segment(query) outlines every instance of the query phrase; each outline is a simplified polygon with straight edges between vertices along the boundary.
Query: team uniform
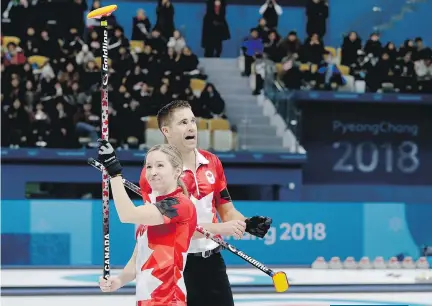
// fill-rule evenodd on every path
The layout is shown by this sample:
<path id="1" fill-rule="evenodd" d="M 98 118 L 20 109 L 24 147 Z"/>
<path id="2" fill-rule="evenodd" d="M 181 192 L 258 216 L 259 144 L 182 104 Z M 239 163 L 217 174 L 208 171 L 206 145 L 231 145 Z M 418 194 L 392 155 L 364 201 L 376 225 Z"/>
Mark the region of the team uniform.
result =
<path id="1" fill-rule="evenodd" d="M 172 193 L 167 195 L 155 197 L 153 202 L 162 213 L 164 220 L 164 224 L 155 226 L 148 226 L 140 225 L 136 231 L 137 254 L 136 261 L 136 294 L 137 306 L 186 306 L 186 291 L 185 282 L 183 276 L 189 246 L 197 224 L 197 216 L 195 207 L 187 196 L 183 194 L 181 187 Z"/>
<path id="2" fill-rule="evenodd" d="M 187 306 L 229 306 L 234 305 L 229 281 L 227 276 L 225 263 L 220 253 L 222 248 L 216 243 L 211 240 L 204 238 L 192 240 L 188 250 L 187 263 L 185 268 L 184 275 L 187 291 Z M 231 202 L 227 188 L 227 184 L 222 164 L 217 156 L 207 151 L 196 149 L 196 168 L 195 173 L 189 169 L 185 168 L 181 177 L 190 194 L 190 198 L 195 205 L 197 213 L 198 224 L 211 223 L 218 223 L 216 207 Z M 158 195 L 152 190 L 146 179 L 145 174 L 145 168 L 141 172 L 140 185 L 144 201 L 154 203 Z"/>

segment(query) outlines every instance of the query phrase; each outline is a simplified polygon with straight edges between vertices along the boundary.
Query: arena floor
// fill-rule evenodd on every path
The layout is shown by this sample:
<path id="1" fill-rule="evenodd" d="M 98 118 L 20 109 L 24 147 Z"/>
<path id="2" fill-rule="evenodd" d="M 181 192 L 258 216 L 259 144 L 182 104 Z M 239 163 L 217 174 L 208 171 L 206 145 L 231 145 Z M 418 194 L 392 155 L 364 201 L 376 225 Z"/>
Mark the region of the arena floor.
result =
<path id="1" fill-rule="evenodd" d="M 418 280 L 419 276 L 432 272 L 425 270 L 325 270 L 303 269 L 278 269 L 273 270 L 284 270 L 289 277 L 292 286 L 287 293 L 279 294 L 274 292 L 271 279 L 261 272 L 253 269 L 229 269 L 228 273 L 235 293 L 235 305 L 244 306 L 318 306 L 341 305 L 393 305 L 432 306 L 432 283 L 426 283 Z M 2 300 L 1 306 L 21 306 L 25 305 L 42 306 L 72 306 L 80 305 L 103 306 L 134 305 L 134 289 L 133 284 L 117 294 L 102 294 L 97 285 L 97 280 L 100 274 L 99 270 L 80 269 L 76 270 L 68 269 L 61 270 L 55 269 L 45 270 L 39 269 L 33 270 L 10 269 L 1 271 Z"/>
<path id="2" fill-rule="evenodd" d="M 235 305 L 242 306 L 318 306 L 341 305 L 393 305 L 428 306 L 432 306 L 432 293 L 401 293 L 373 294 L 361 293 L 349 294 L 345 293 L 339 294 L 288 294 L 267 294 L 263 295 L 259 294 L 235 294 Z M 29 297 L 2 297 L 2 306 L 21 306 L 25 305 L 40 306 L 73 306 L 80 305 L 103 306 L 134 305 L 134 297 L 129 295 L 125 296 L 116 295 L 108 296 L 97 295 L 99 296 L 53 296 L 47 297 L 43 296 Z"/>

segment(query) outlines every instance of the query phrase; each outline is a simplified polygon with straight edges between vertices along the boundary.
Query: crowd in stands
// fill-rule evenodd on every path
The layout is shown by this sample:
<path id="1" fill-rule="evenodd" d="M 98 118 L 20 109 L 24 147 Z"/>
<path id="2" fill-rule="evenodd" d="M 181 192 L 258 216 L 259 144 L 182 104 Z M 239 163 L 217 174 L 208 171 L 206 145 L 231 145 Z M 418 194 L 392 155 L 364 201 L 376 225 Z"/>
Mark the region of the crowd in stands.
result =
<path id="1" fill-rule="evenodd" d="M 100 0 L 95 0 L 89 8 L 86 0 L 54 1 L 8 1 L 2 8 L 2 94 L 2 147 L 22 147 L 75 148 L 95 146 L 99 134 L 101 105 L 100 80 L 101 34 L 98 21 L 84 18 L 85 11 L 101 7 Z M 132 21 L 132 34 L 130 39 L 125 37 L 123 25 L 118 24 L 114 14 L 108 18 L 110 70 L 109 89 L 110 137 L 114 144 L 122 148 L 139 147 L 145 143 L 145 130 L 147 118 L 155 115 L 162 106 L 174 99 L 189 100 L 196 116 L 204 118 L 224 117 L 224 102 L 212 84 L 207 82 L 200 95 L 191 88 L 191 79 L 205 80 L 208 76 L 200 69 L 197 56 L 188 48 L 186 40 L 175 27 L 173 6 L 170 0 L 160 0 L 157 6 L 157 19 L 155 23 L 148 19 L 144 10 L 140 9 Z"/>
<path id="2" fill-rule="evenodd" d="M 244 55 L 244 75 L 250 76 L 252 72 L 251 68 L 255 68 L 256 85 L 254 94 L 258 94 L 263 87 L 263 81 L 265 74 L 262 63 L 269 63 L 274 65 L 273 71 L 280 82 L 288 89 L 340 90 L 347 85 L 347 81 L 351 80 L 351 90 L 357 90 L 352 84 L 363 84 L 363 92 L 432 93 L 432 50 L 424 45 L 421 37 L 407 39 L 400 47 L 391 42 L 381 42 L 379 33 L 372 33 L 367 39 L 359 37 L 355 31 L 347 34 L 340 46 L 326 46 L 323 41 L 326 30 L 325 26 L 328 15 L 328 3 L 324 0 L 310 0 L 306 10 L 307 17 L 306 32 L 308 36 L 305 40 L 300 38 L 295 31 L 291 31 L 284 37 L 277 29 L 278 17 L 282 14 L 282 10 L 275 0 L 268 0 L 260 11 L 262 17 L 254 28 L 250 32 L 243 45 Z"/>

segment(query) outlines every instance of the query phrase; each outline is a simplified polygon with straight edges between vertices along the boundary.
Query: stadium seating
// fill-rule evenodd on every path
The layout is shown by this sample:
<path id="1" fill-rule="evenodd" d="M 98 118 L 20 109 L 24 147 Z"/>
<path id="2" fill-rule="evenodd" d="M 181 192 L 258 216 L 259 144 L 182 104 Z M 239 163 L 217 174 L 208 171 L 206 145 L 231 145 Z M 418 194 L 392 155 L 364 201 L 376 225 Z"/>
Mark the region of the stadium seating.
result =
<path id="1" fill-rule="evenodd" d="M 272 54 L 266 54 L 267 33 L 264 29 L 256 28 L 264 44 L 264 54 L 267 61 L 274 65 L 275 79 L 281 86 L 290 89 L 323 90 L 335 90 L 345 92 L 382 92 L 386 91 L 415 93 L 416 92 L 432 93 L 432 74 L 431 64 L 421 62 L 432 60 L 432 50 L 422 45 L 416 46 L 413 39 L 407 39 L 403 45 L 392 50 L 381 42 L 374 42 L 372 35 L 363 45 L 360 40 L 351 42 L 346 35 L 340 47 L 325 45 L 321 50 L 314 47 L 309 48 L 310 39 L 301 42 L 294 32 L 290 32 L 290 36 L 295 35 L 298 44 L 294 52 L 294 43 L 287 53 L 282 43 L 286 43 L 285 39 L 276 40 L 270 45 Z M 252 59 L 251 73 L 248 78 L 252 92 L 261 91 L 257 86 L 255 67 L 256 62 Z M 324 83 L 324 73 L 331 62 L 335 66 L 332 76 L 336 76 L 328 83 Z M 238 59 L 238 65 L 241 72 L 246 72 L 244 51 L 240 50 L 240 55 Z M 350 52 L 346 53 L 355 60 L 349 62 L 349 66 L 344 64 L 348 62 L 343 60 L 344 48 Z M 390 55 L 390 67 L 387 62 L 380 66 L 384 54 Z M 301 85 L 292 78 L 299 80 L 296 70 L 300 71 Z M 317 52 L 322 52 L 322 61 L 317 61 L 316 56 L 321 57 Z M 404 62 L 406 54 L 410 55 L 408 61 Z M 380 73 L 378 69 L 389 69 Z M 411 46 L 408 46 L 408 42 L 412 42 Z"/>
<path id="2" fill-rule="evenodd" d="M 57 31 L 47 30 L 50 41 L 44 42 L 41 33 L 42 29 L 34 26 L 34 37 L 26 36 L 2 36 L 2 60 L 5 64 L 5 70 L 2 74 L 4 84 L 14 84 L 13 78 L 20 83 L 16 91 L 12 85 L 2 87 L 2 107 L 3 129 L 10 131 L 2 140 L 2 146 L 17 147 L 48 147 L 61 148 L 66 145 L 59 133 L 67 134 L 71 142 L 66 146 L 70 148 L 93 147 L 100 131 L 100 94 L 99 89 L 101 60 L 101 50 L 100 39 L 95 36 L 98 32 L 94 25 L 89 25 L 85 35 L 78 35 L 79 29 L 66 24 L 62 27 L 62 20 L 57 20 Z M 144 40 L 130 40 L 123 36 L 124 31 L 114 18 L 110 22 L 114 30 L 120 30 L 121 36 L 112 38 L 108 63 L 110 68 L 110 110 L 114 116 L 110 124 L 110 139 L 117 147 L 130 148 L 145 148 L 164 141 L 156 120 L 157 111 L 163 104 L 175 99 L 189 99 L 187 89 L 196 97 L 194 107 L 206 109 L 201 93 L 209 86 L 204 72 L 199 66 L 190 71 L 180 71 L 189 64 L 181 62 L 184 50 L 179 51 L 180 62 L 174 50 L 173 64 L 178 66 L 164 67 L 165 63 L 169 48 L 165 41 L 165 50 L 156 37 L 150 35 Z M 222 148 L 235 147 L 229 122 L 217 119 L 214 123 L 207 119 L 198 120 L 200 143 L 204 148 L 213 149 L 215 139 L 214 130 L 222 129 Z M 17 74 L 14 65 L 24 66 L 30 63 L 29 74 Z M 31 23 L 46 22 L 42 16 L 35 16 Z M 226 115 L 209 113 L 204 116 L 218 118 Z M 157 71 L 159 66 L 168 69 L 161 74 Z M 15 46 L 15 50 L 10 51 L 7 47 L 12 42 Z M 32 83 L 31 89 L 25 91 L 26 83 Z M 16 99 L 21 102 L 16 110 L 14 105 Z M 30 97 L 32 101 L 23 101 L 22 97 Z M 9 65 L 3 60 L 12 58 Z M 43 9 L 49 9 L 50 4 Z M 169 89 L 164 91 L 163 86 Z"/>
<path id="3" fill-rule="evenodd" d="M 2 47 L 6 47 L 9 43 L 15 43 L 17 45 L 21 42 L 20 38 L 13 36 L 5 36 L 3 37 L 2 38 Z"/>
<path id="4" fill-rule="evenodd" d="M 33 55 L 28 58 L 28 63 L 30 63 L 32 65 L 36 65 L 39 67 L 37 68 L 42 68 L 49 60 L 49 58 L 44 56 L 38 55 Z"/>

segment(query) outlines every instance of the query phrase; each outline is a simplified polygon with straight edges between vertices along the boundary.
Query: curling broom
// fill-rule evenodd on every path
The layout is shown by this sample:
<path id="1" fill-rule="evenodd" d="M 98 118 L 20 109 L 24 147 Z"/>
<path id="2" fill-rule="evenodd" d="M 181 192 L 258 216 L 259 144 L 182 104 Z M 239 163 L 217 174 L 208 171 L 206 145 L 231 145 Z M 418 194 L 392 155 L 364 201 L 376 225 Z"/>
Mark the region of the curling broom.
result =
<path id="1" fill-rule="evenodd" d="M 108 108 L 108 90 L 109 68 L 108 43 L 108 23 L 106 17 L 111 15 L 117 8 L 117 5 L 111 5 L 99 8 L 88 13 L 87 18 L 92 19 L 100 19 L 100 26 L 102 34 L 101 40 L 102 52 L 100 65 L 101 71 L 101 138 L 109 141 L 109 128 L 108 121 L 109 115 Z M 110 248 L 109 225 L 109 176 L 105 169 L 102 170 L 102 193 L 103 215 L 103 276 L 106 280 L 110 275 Z"/>

